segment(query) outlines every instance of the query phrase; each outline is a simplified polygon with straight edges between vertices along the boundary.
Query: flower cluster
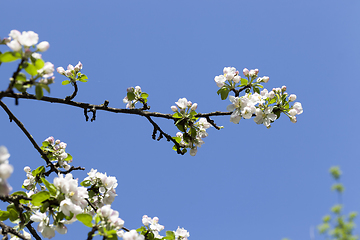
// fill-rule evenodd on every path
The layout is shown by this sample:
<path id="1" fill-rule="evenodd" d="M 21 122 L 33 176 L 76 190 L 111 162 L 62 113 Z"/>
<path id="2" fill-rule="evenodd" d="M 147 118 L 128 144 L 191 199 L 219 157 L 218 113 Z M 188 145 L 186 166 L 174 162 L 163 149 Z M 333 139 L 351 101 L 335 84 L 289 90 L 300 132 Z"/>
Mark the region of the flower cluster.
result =
<path id="1" fill-rule="evenodd" d="M 64 168 L 65 170 L 69 170 L 71 166 L 68 164 L 72 162 L 72 156 L 69 154 L 65 152 L 66 146 L 67 148 L 67 144 L 58 140 L 55 141 L 54 137 L 51 136 L 46 139 L 42 144 L 42 145 L 41 149 L 46 153 L 49 160 L 53 162 L 53 165 L 54 163 L 56 167 Z"/>
<path id="2" fill-rule="evenodd" d="M 176 137 L 173 137 L 180 146 L 186 150 L 186 148 L 190 148 L 190 155 L 195 156 L 197 152 L 197 147 L 200 147 L 204 143 L 203 138 L 207 137 L 208 133 L 205 131 L 211 126 L 204 117 L 199 119 L 196 116 L 197 103 L 193 103 L 185 98 L 181 98 L 176 102 L 175 102 L 177 106 L 171 106 L 172 111 L 174 111 L 173 117 L 178 119 L 175 124 L 181 132 L 177 132 Z M 172 149 L 177 150 L 175 145 Z"/>
<path id="3" fill-rule="evenodd" d="M 37 99 L 41 99 L 43 95 L 43 89 L 50 93 L 50 89 L 48 85 L 54 82 L 55 77 L 53 77 L 54 65 L 50 62 L 44 62 L 42 59 L 42 55 L 38 52 L 44 52 L 50 47 L 49 42 L 45 41 L 38 43 L 39 39 L 38 34 L 32 31 L 25 31 L 21 33 L 16 30 L 12 30 L 9 35 L 9 37 L 0 41 L 0 44 L 6 44 L 12 51 L 7 52 L 0 54 L 0 62 L 10 62 L 21 59 L 21 66 L 31 77 L 29 78 L 22 72 L 17 73 L 14 78 L 9 79 L 14 82 L 11 86 L 22 92 L 26 92 L 28 88 L 34 85 Z M 34 51 L 31 47 L 37 45 Z"/>
<path id="4" fill-rule="evenodd" d="M 140 102 L 144 104 L 144 106 L 147 102 L 147 99 L 149 95 L 147 93 L 143 92 L 142 91 L 140 86 L 138 86 L 134 87 L 136 88 L 132 87 L 127 88 L 127 97 L 126 95 L 122 102 L 126 104 L 126 108 L 133 109 L 135 108 L 135 104 L 138 102 Z"/>
<path id="5" fill-rule="evenodd" d="M 111 204 L 114 200 L 117 195 L 116 192 L 116 188 L 118 184 L 117 181 L 116 177 L 108 176 L 106 174 L 98 172 L 97 171 L 96 169 L 90 169 L 92 170 L 88 173 L 88 177 L 85 178 L 83 182 L 81 182 L 81 185 L 85 187 L 90 187 L 89 191 L 90 201 L 95 207 L 101 207 L 108 204 Z"/>
<path id="6" fill-rule="evenodd" d="M 79 71 L 82 70 L 83 66 L 81 62 L 79 61 L 77 65 L 74 66 L 70 64 L 67 66 L 67 70 L 66 70 L 62 67 L 58 67 L 57 70 L 58 73 L 65 76 L 69 78 L 69 80 L 66 80 L 62 81 L 62 85 L 66 85 L 70 83 L 74 84 L 77 81 L 83 82 L 87 82 L 88 77 L 84 74 L 83 74 Z"/>
<path id="7" fill-rule="evenodd" d="M 124 234 L 122 230 L 120 229 L 122 229 L 124 225 L 124 221 L 120 218 L 119 217 L 119 212 L 112 209 L 110 205 L 105 205 L 97 210 L 95 218 L 97 220 L 95 221 L 99 223 L 99 228 L 100 234 L 105 235 L 103 236 L 109 235 L 108 231 L 111 229 L 112 231 L 116 231 L 116 235 L 120 237 Z"/>
<path id="8" fill-rule="evenodd" d="M 7 181 L 8 177 L 9 178 L 13 171 L 13 166 L 9 164 L 9 162 L 8 160 L 10 156 L 6 147 L 4 146 L 0 146 L 0 195 L 8 195 L 12 189 L 12 188 Z"/>
<path id="9" fill-rule="evenodd" d="M 154 238 L 159 239 L 181 240 L 187 240 L 187 239 L 190 235 L 188 231 L 183 228 L 177 227 L 179 228 L 175 231 L 166 231 L 166 237 L 162 236 L 158 233 L 164 229 L 164 226 L 159 224 L 159 218 L 157 217 L 152 218 L 147 216 L 148 215 L 144 215 L 142 218 L 142 222 L 145 227 L 140 227 L 137 231 L 143 234 L 139 236 L 151 234 L 150 239 Z M 136 237 L 138 238 L 131 238 L 138 240 L 144 239 L 138 236 Z M 124 240 L 126 240 L 125 237 Z"/>
<path id="10" fill-rule="evenodd" d="M 26 50 L 33 46 L 37 44 L 39 40 L 38 34 L 32 31 L 24 31 L 21 33 L 17 30 L 11 30 L 9 37 L 6 41 L 7 46 L 16 52 L 22 50 L 22 46 Z M 36 46 L 37 51 L 43 52 L 47 50 L 48 49 L 50 45 L 47 41 L 43 41 Z"/>
<path id="11" fill-rule="evenodd" d="M 223 100 L 227 98 L 230 91 L 234 92 L 236 96 L 228 96 L 231 104 L 227 106 L 227 110 L 231 112 L 230 121 L 234 123 L 238 124 L 241 118 L 248 119 L 255 116 L 254 121 L 258 124 L 262 124 L 269 128 L 271 127 L 271 123 L 280 117 L 280 113 L 282 112 L 289 117 L 291 121 L 295 123 L 297 121 L 295 115 L 301 114 L 303 110 L 300 102 L 295 102 L 293 106 L 290 107 L 289 103 L 296 100 L 296 95 L 291 93 L 290 97 L 286 92 L 286 86 L 279 88 L 274 88 L 270 93 L 267 89 L 259 90 L 264 87 L 260 84 L 269 82 L 269 76 L 258 77 L 259 70 L 257 69 L 248 70 L 247 68 L 243 69 L 243 73 L 247 79 L 239 77 L 239 71 L 232 67 L 225 67 L 223 70 L 223 75 L 216 76 L 214 80 L 220 89 L 218 92 Z M 239 93 L 243 90 L 246 90 L 246 95 L 239 97 Z M 249 92 L 252 88 L 253 93 Z M 237 87 L 243 87 L 238 90 Z M 237 85 L 240 81 L 242 82 L 238 85 Z"/>

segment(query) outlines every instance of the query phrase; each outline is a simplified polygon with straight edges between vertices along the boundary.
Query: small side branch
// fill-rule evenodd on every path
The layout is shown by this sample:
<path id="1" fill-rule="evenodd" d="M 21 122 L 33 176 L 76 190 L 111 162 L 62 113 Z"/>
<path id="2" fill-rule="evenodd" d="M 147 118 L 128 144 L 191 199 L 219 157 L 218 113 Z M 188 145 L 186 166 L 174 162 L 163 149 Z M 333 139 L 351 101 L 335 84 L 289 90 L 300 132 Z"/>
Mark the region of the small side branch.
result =
<path id="1" fill-rule="evenodd" d="M 177 149 L 177 153 L 183 155 L 185 154 L 181 151 L 181 147 L 180 144 L 175 141 L 171 136 L 162 131 L 162 129 L 152 120 L 150 116 L 146 116 L 145 114 L 145 116 L 152 125 L 153 125 L 154 129 L 152 137 L 155 141 L 157 131 L 161 132 L 157 140 L 159 141 L 164 135 L 167 140 L 168 141 L 172 141 L 175 145 Z"/>
<path id="2" fill-rule="evenodd" d="M 38 235 L 36 230 L 33 228 L 31 224 L 34 222 L 31 220 L 26 225 L 26 226 L 30 233 L 34 236 L 36 240 L 42 240 L 39 235 Z"/>
<path id="3" fill-rule="evenodd" d="M 74 87 L 74 91 L 71 96 L 67 96 L 65 99 L 66 101 L 70 101 L 70 100 L 74 99 L 77 94 L 78 90 L 78 87 L 76 82 L 71 82 Z"/>
<path id="4" fill-rule="evenodd" d="M 1 221 L 0 222 L 0 226 L 2 229 L 2 233 L 0 234 L 4 235 L 4 238 L 7 239 L 7 234 L 10 233 L 22 239 L 26 240 L 27 238 L 22 234 L 17 231 L 11 227 L 6 225 Z"/>

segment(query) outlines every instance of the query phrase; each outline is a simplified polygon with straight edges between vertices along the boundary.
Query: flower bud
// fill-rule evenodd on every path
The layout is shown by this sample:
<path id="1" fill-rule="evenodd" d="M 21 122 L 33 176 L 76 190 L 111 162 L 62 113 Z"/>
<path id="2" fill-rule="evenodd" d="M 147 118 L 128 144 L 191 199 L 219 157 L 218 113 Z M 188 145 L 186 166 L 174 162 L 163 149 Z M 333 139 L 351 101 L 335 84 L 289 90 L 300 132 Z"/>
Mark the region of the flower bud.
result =
<path id="1" fill-rule="evenodd" d="M 133 87 L 129 87 L 128 89 L 127 87 L 127 92 L 134 92 L 134 88 Z"/>
<path id="2" fill-rule="evenodd" d="M 141 87 L 140 86 L 136 86 L 135 88 L 135 92 L 141 92 Z"/>
<path id="3" fill-rule="evenodd" d="M 176 135 L 176 137 L 180 137 L 180 138 L 184 135 L 180 132 L 177 132 Z"/>
<path id="4" fill-rule="evenodd" d="M 249 72 L 249 76 L 252 77 L 256 77 L 257 75 L 256 71 L 254 70 L 250 70 Z"/>
<path id="5" fill-rule="evenodd" d="M 275 94 L 274 91 L 270 91 L 268 96 L 269 96 L 270 99 L 274 98 Z"/>
<path id="6" fill-rule="evenodd" d="M 264 83 L 267 83 L 269 81 L 269 77 L 268 76 L 264 76 L 262 79 Z"/>
<path id="7" fill-rule="evenodd" d="M 65 71 L 63 67 L 58 67 L 57 70 L 58 73 L 64 75 L 65 75 Z"/>
<path id="8" fill-rule="evenodd" d="M 191 107 L 192 106 L 192 102 L 190 101 L 188 101 L 187 104 L 188 107 Z"/>
<path id="9" fill-rule="evenodd" d="M 297 96 L 295 94 L 291 94 L 289 97 L 289 101 L 291 102 L 296 100 Z"/>
<path id="10" fill-rule="evenodd" d="M 281 88 L 281 92 L 282 90 L 283 92 L 286 91 L 287 87 L 286 89 L 286 86 L 282 86 Z"/>
<path id="11" fill-rule="evenodd" d="M 175 106 L 171 106 L 171 110 L 174 112 L 177 112 L 178 110 L 179 109 Z"/>
<path id="12" fill-rule="evenodd" d="M 82 69 L 83 66 L 81 62 L 79 61 L 78 63 L 74 68 L 75 71 L 78 72 Z"/>
<path id="13" fill-rule="evenodd" d="M 289 113 L 291 116 L 295 116 L 297 113 L 297 111 L 295 109 L 291 109 L 290 111 L 289 109 Z"/>
<path id="14" fill-rule="evenodd" d="M 65 76 L 70 77 L 73 75 L 71 71 L 72 70 L 66 70 L 65 72 Z"/>
<path id="15" fill-rule="evenodd" d="M 241 79 L 242 78 L 238 75 L 236 75 L 233 79 L 233 80 L 235 83 L 239 83 Z"/>
<path id="16" fill-rule="evenodd" d="M 195 147 L 196 148 L 191 148 L 190 150 L 190 154 L 191 156 L 195 156 L 197 152 L 197 148 Z"/>
<path id="17" fill-rule="evenodd" d="M 49 46 L 50 46 L 49 42 L 45 41 L 43 41 L 37 45 L 37 50 L 41 52 L 43 52 L 47 50 L 48 50 Z"/>
<path id="18" fill-rule="evenodd" d="M 258 75 L 259 71 L 258 69 L 253 70 L 255 71 L 256 75 Z"/>
<path id="19" fill-rule="evenodd" d="M 246 76 L 250 75 L 249 74 L 249 70 L 246 68 L 243 69 L 243 74 Z"/>
<path id="20" fill-rule="evenodd" d="M 297 118 L 294 116 L 293 115 L 290 119 L 290 120 L 292 123 L 296 123 L 297 122 Z"/>
<path id="21" fill-rule="evenodd" d="M 24 169 L 25 172 L 28 173 L 32 170 L 31 169 L 29 166 L 25 166 Z"/>
<path id="22" fill-rule="evenodd" d="M 196 103 L 194 103 L 191 107 L 191 111 L 195 111 L 197 108 L 198 104 Z"/>

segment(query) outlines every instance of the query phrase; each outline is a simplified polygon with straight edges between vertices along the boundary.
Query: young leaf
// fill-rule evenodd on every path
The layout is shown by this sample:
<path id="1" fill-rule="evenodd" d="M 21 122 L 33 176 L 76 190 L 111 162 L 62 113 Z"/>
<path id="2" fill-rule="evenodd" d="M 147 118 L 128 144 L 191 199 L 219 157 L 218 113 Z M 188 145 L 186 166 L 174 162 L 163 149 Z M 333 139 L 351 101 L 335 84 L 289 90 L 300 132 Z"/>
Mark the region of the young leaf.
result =
<path id="1" fill-rule="evenodd" d="M 36 59 L 35 63 L 34 64 L 35 68 L 38 70 L 42 69 L 43 68 L 45 63 L 44 62 L 42 59 Z"/>
<path id="2" fill-rule="evenodd" d="M 76 218 L 86 226 L 91 228 L 93 226 L 92 221 L 92 216 L 89 214 L 85 214 L 84 213 L 76 215 Z"/>
<path id="3" fill-rule="evenodd" d="M 244 78 L 241 78 L 241 86 L 244 86 L 248 84 L 248 80 Z"/>
<path id="4" fill-rule="evenodd" d="M 17 52 L 16 53 L 10 52 L 6 52 L 0 55 L 0 62 L 11 62 L 21 58 L 21 54 Z"/>
<path id="5" fill-rule="evenodd" d="M 70 161 L 74 158 L 69 154 L 68 155 L 64 160 L 65 161 Z"/>
<path id="6" fill-rule="evenodd" d="M 150 95 L 144 92 L 142 93 L 141 94 L 141 98 L 145 99 Z"/>
<path id="7" fill-rule="evenodd" d="M 28 62 L 26 68 L 25 66 L 25 71 L 29 74 L 33 76 L 37 75 L 38 73 L 37 74 L 37 69 L 33 64 L 29 63 Z"/>
<path id="8" fill-rule="evenodd" d="M 10 214 L 9 213 L 8 211 L 4 211 L 0 210 L 0 221 L 4 221 L 8 219 Z"/>
<path id="9" fill-rule="evenodd" d="M 32 196 L 32 201 L 31 201 L 34 206 L 40 206 L 42 202 L 50 198 L 50 193 L 46 191 L 42 191 L 32 195 L 31 198 Z"/>
<path id="10" fill-rule="evenodd" d="M 135 99 L 135 94 L 132 92 L 128 92 L 127 95 L 129 101 L 131 101 Z"/>
<path id="11" fill-rule="evenodd" d="M 49 191 L 51 195 L 52 196 L 56 196 L 57 190 L 57 189 L 54 184 L 49 183 L 46 179 L 42 177 L 41 179 L 44 184 Z"/>
<path id="12" fill-rule="evenodd" d="M 62 85 L 66 85 L 70 83 L 70 81 L 68 80 L 64 80 L 63 82 L 62 80 Z"/>
<path id="13" fill-rule="evenodd" d="M 50 89 L 48 85 L 44 84 L 41 84 L 41 87 L 45 89 L 48 93 L 50 93 Z"/>
<path id="14" fill-rule="evenodd" d="M 39 101 L 43 96 L 43 91 L 41 85 L 36 85 L 35 92 L 36 97 Z"/>

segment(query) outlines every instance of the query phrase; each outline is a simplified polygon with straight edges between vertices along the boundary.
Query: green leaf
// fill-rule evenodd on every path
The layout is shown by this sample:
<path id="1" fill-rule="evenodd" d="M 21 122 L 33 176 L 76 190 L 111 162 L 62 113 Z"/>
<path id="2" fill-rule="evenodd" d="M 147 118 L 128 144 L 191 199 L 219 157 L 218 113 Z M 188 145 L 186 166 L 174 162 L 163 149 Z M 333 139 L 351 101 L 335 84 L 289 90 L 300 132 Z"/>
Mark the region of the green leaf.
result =
<path id="1" fill-rule="evenodd" d="M 166 231 L 166 237 L 162 238 L 165 239 L 170 240 L 174 240 L 175 239 L 175 235 L 173 231 Z"/>
<path id="2" fill-rule="evenodd" d="M 244 78 L 241 78 L 241 86 L 246 86 L 248 84 L 248 80 Z"/>
<path id="3" fill-rule="evenodd" d="M 276 102 L 276 98 L 275 97 L 273 98 L 269 101 L 269 104 L 272 104 Z"/>
<path id="4" fill-rule="evenodd" d="M 253 89 L 254 94 L 255 92 L 259 94 L 260 94 L 260 89 L 258 87 L 254 86 Z"/>
<path id="5" fill-rule="evenodd" d="M 84 187 L 92 186 L 91 185 L 91 181 L 89 180 L 86 180 L 82 181 L 80 185 Z"/>
<path id="6" fill-rule="evenodd" d="M 221 95 L 221 99 L 224 100 L 227 98 L 230 91 L 226 86 L 224 86 L 218 90 L 217 93 L 219 95 Z"/>
<path id="7" fill-rule="evenodd" d="M 62 85 L 67 85 L 71 82 L 68 80 L 64 80 L 63 82 L 62 80 Z"/>
<path id="8" fill-rule="evenodd" d="M 36 97 L 39 101 L 43 96 L 43 91 L 41 85 L 36 85 L 35 92 Z"/>
<path id="9" fill-rule="evenodd" d="M 13 209 L 10 209 L 8 210 L 9 214 L 9 220 L 12 222 L 16 221 L 19 217 L 19 215 L 17 211 Z"/>
<path id="10" fill-rule="evenodd" d="M 4 221 L 8 219 L 10 214 L 9 213 L 8 211 L 4 211 L 0 210 L 0 221 Z"/>
<path id="11" fill-rule="evenodd" d="M 148 98 L 149 94 L 148 94 L 144 92 L 142 93 L 141 94 L 141 98 L 145 99 Z"/>
<path id="12" fill-rule="evenodd" d="M 183 117 L 179 112 L 175 112 L 172 116 L 172 117 L 177 118 L 183 118 Z"/>
<path id="13" fill-rule="evenodd" d="M 50 89 L 48 85 L 44 84 L 41 84 L 41 87 L 45 89 L 48 93 L 50 93 Z"/>
<path id="14" fill-rule="evenodd" d="M 44 184 L 49 191 L 51 195 L 52 196 L 56 196 L 57 190 L 57 189 L 54 184 L 49 183 L 46 179 L 42 177 L 41 179 Z"/>
<path id="15" fill-rule="evenodd" d="M 82 79 L 78 79 L 78 81 L 83 82 L 87 82 L 89 80 Z"/>
<path id="16" fill-rule="evenodd" d="M 42 59 L 36 59 L 35 63 L 34 64 L 35 68 L 38 70 L 42 69 L 43 68 L 45 63 L 44 62 Z"/>
<path id="17" fill-rule="evenodd" d="M 47 201 L 41 205 L 40 210 L 41 213 L 45 213 L 48 209 L 50 205 L 51 204 Z"/>
<path id="18" fill-rule="evenodd" d="M 26 82 L 27 81 L 26 76 L 24 73 L 20 72 L 21 73 L 18 73 L 17 77 L 16 75 L 16 80 L 19 81 Z"/>
<path id="19" fill-rule="evenodd" d="M 70 161 L 74 158 L 69 154 L 68 155 L 64 160 L 65 161 Z"/>
<path id="20" fill-rule="evenodd" d="M 36 193 L 31 196 L 32 200 L 32 204 L 36 206 L 40 206 L 42 203 L 44 201 L 50 198 L 50 193 L 47 191 L 43 191 Z"/>
<path id="21" fill-rule="evenodd" d="M 181 141 L 181 138 L 179 137 L 171 137 L 178 143 L 182 142 Z"/>
<path id="22" fill-rule="evenodd" d="M 78 220 L 84 224 L 84 225 L 88 227 L 92 227 L 93 226 L 92 221 L 92 216 L 89 214 L 83 214 L 85 213 L 76 215 L 77 220 Z"/>
<path id="23" fill-rule="evenodd" d="M 143 226 L 139 228 L 136 230 L 136 231 L 140 233 L 145 233 L 147 231 L 145 227 Z"/>
<path id="24" fill-rule="evenodd" d="M 192 138 L 195 138 L 196 136 L 196 129 L 194 128 L 190 128 L 190 134 Z"/>
<path id="25" fill-rule="evenodd" d="M 335 180 L 339 179 L 342 173 L 339 167 L 338 166 L 334 166 L 329 169 L 331 170 L 329 170 L 334 179 L 337 179 Z"/>
<path id="26" fill-rule="evenodd" d="M 45 167 L 43 166 L 39 166 L 38 168 L 32 171 L 32 175 L 35 177 L 40 177 L 44 172 L 45 174 Z"/>
<path id="27" fill-rule="evenodd" d="M 135 94 L 132 92 L 128 92 L 127 95 L 128 100 L 131 101 L 135 99 Z"/>
<path id="28" fill-rule="evenodd" d="M 33 76 L 34 76 L 38 74 L 37 69 L 32 63 L 27 63 L 27 66 L 25 67 L 25 71 L 29 74 Z"/>
<path id="29" fill-rule="evenodd" d="M 65 216 L 62 212 L 58 212 L 56 216 L 56 222 L 58 222 L 64 219 L 65 217 Z"/>
<path id="30" fill-rule="evenodd" d="M 6 52 L 0 55 L 0 62 L 11 62 L 21 58 L 21 54 L 17 52 Z"/>

